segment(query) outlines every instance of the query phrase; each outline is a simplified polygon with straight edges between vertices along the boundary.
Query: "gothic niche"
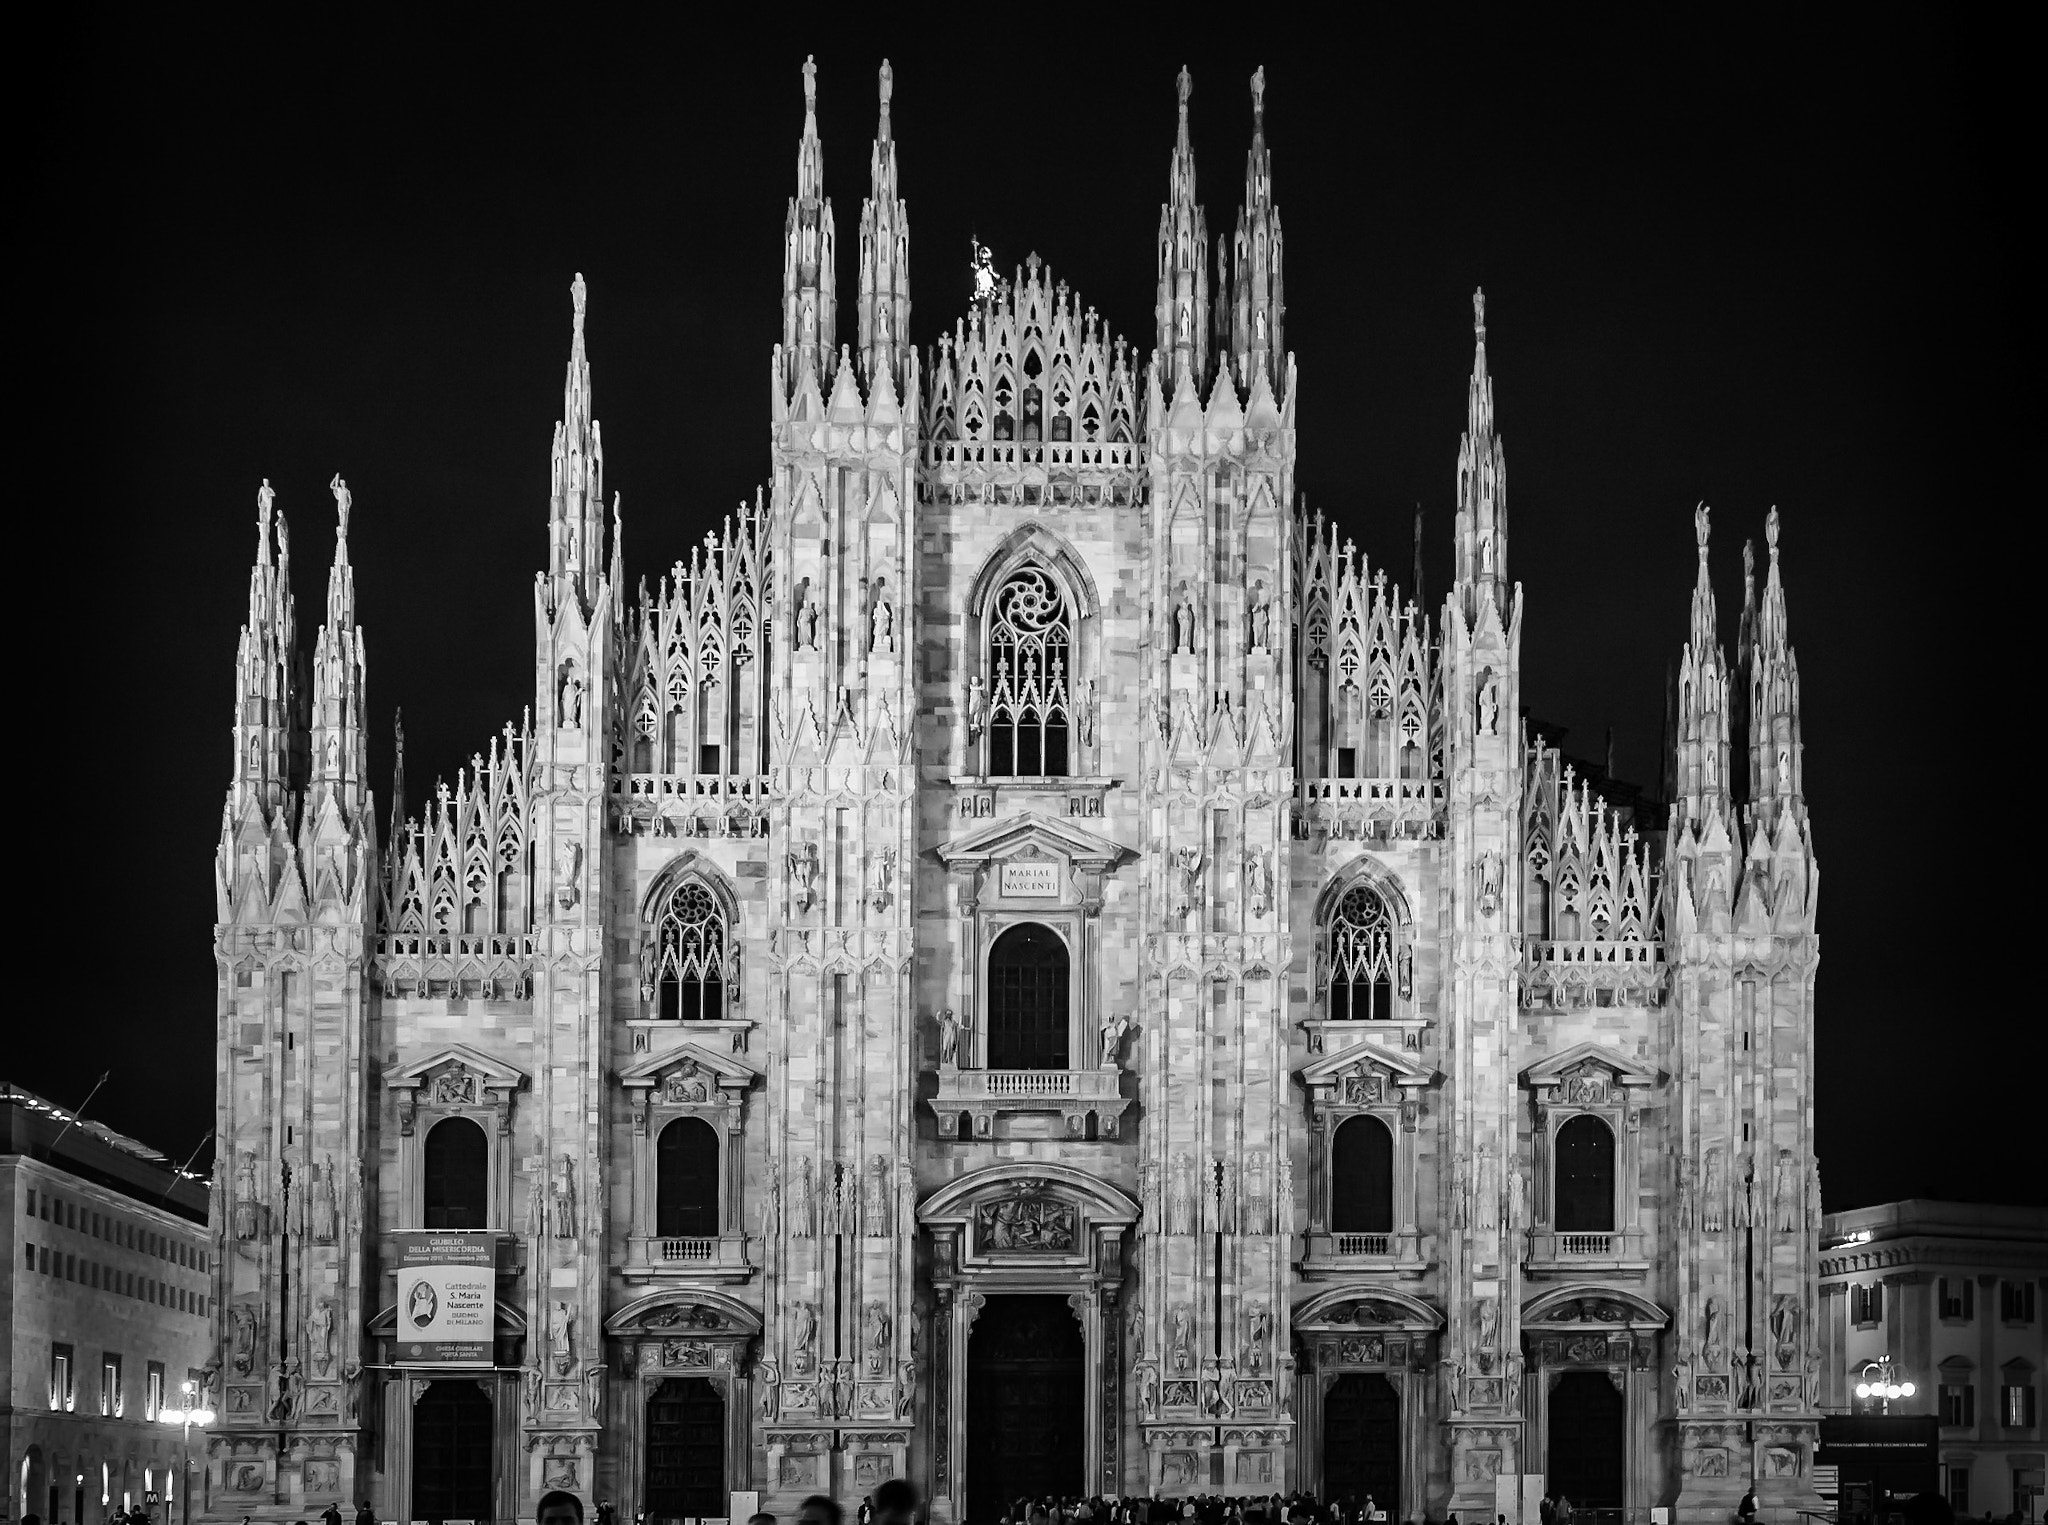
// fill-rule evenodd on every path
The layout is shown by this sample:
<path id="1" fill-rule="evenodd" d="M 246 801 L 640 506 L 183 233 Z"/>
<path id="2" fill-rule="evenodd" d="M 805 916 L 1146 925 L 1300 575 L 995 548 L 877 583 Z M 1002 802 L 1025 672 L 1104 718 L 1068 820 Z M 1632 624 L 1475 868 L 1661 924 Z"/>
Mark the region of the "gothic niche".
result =
<path id="1" fill-rule="evenodd" d="M 1008 1195 L 978 1204 L 975 1211 L 976 1246 L 983 1252 L 993 1254 L 1072 1253 L 1077 1243 L 1077 1217 L 1074 1205 L 1054 1196 L 1040 1183 L 1019 1184 Z"/>

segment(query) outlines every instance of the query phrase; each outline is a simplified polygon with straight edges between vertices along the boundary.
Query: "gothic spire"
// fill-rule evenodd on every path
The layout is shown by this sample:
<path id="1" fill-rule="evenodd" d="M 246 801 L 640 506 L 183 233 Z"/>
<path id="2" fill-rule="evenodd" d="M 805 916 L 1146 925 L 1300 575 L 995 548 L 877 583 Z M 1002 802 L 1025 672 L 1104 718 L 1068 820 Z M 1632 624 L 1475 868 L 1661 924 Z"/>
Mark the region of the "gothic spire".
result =
<path id="1" fill-rule="evenodd" d="M 579 272 L 572 283 L 572 349 L 566 372 L 563 417 L 556 427 L 552 449 L 549 582 L 552 608 L 570 594 L 580 598 L 586 611 L 593 605 L 602 571 L 603 527 L 602 481 L 603 459 L 601 429 L 592 414 L 591 374 L 585 346 L 586 287 Z"/>
<path id="2" fill-rule="evenodd" d="M 1798 671 L 1787 630 L 1786 606 L 1779 565 L 1779 514 L 1774 506 L 1766 519 L 1768 564 L 1761 605 L 1756 614 L 1753 637 L 1744 667 L 1749 728 L 1749 796 L 1753 812 L 1771 825 L 1781 809 L 1788 808 L 1798 817 L 1803 817 L 1802 745 Z"/>
<path id="3" fill-rule="evenodd" d="M 270 812 L 285 801 L 291 786 L 296 665 L 294 607 L 289 584 L 288 534 L 282 517 L 274 512 L 275 494 L 266 478 L 257 492 L 259 542 L 250 578 L 247 616 L 239 640 L 236 667 L 235 763 L 230 803 L 232 809 L 254 798 Z"/>
<path id="4" fill-rule="evenodd" d="M 315 639 L 311 770 L 314 798 L 337 797 L 352 812 L 366 796 L 365 743 L 362 721 L 364 666 L 360 632 L 356 623 L 352 569 L 349 564 L 347 539 L 352 496 L 338 472 L 329 484 L 337 509 L 336 547 L 329 577 L 326 618 Z"/>
<path id="5" fill-rule="evenodd" d="M 1728 799 L 1729 729 L 1728 670 L 1717 636 L 1717 617 L 1708 564 L 1710 521 L 1708 506 L 1699 504 L 1694 518 L 1698 561 L 1688 641 L 1681 655 L 1675 721 L 1674 822 L 1701 822 L 1716 814 L 1725 816 Z"/>
<path id="6" fill-rule="evenodd" d="M 792 394 L 807 373 L 823 391 L 834 353 L 836 326 L 834 307 L 834 235 L 830 201 L 823 195 L 822 152 L 816 121 L 816 65 L 813 57 L 804 64 L 805 121 L 799 148 L 797 194 L 790 200 L 785 228 L 784 323 L 781 379 L 785 395 Z"/>
<path id="7" fill-rule="evenodd" d="M 858 341 L 862 376 L 872 383 L 879 367 L 887 369 L 900 397 L 904 385 L 903 362 L 909 351 L 907 336 L 909 310 L 907 209 L 898 195 L 896 150 L 889 121 L 894 74 L 886 58 L 881 65 L 879 81 L 880 115 L 871 157 L 871 190 L 862 210 L 859 237 Z"/>
<path id="8" fill-rule="evenodd" d="M 1244 195 L 1227 274 L 1219 257 L 1217 325 L 1220 343 L 1235 364 L 1239 384 L 1249 389 L 1255 374 L 1264 371 L 1276 388 L 1284 384 L 1282 241 L 1279 213 L 1273 202 L 1271 156 L 1265 142 L 1263 123 L 1264 72 L 1262 66 L 1252 75 L 1253 133 L 1247 159 Z"/>
<path id="9" fill-rule="evenodd" d="M 1162 206 L 1159 240 L 1157 311 L 1158 352 L 1161 391 L 1169 396 L 1186 379 L 1198 392 L 1206 377 L 1210 328 L 1206 222 L 1202 207 L 1196 202 L 1195 164 L 1189 133 L 1189 101 L 1192 90 L 1191 76 L 1185 66 L 1178 78 L 1179 115 L 1177 140 L 1170 167 L 1169 199 Z"/>
<path id="10" fill-rule="evenodd" d="M 1463 590 L 1467 618 L 1476 617 L 1482 589 L 1490 590 L 1496 607 L 1505 611 L 1508 582 L 1506 568 L 1507 545 L 1504 444 L 1496 434 L 1492 383 L 1487 364 L 1484 290 L 1476 290 L 1473 297 L 1475 344 L 1473 368 L 1468 387 L 1468 421 L 1460 445 L 1457 472 L 1457 580 Z"/>

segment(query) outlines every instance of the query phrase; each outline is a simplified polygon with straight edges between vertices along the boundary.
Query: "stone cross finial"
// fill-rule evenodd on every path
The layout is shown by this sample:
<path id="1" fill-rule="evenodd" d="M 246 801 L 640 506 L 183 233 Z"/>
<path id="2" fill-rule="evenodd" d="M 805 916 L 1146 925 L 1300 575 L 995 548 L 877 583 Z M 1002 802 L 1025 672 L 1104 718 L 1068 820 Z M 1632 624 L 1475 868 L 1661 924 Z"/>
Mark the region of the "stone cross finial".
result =
<path id="1" fill-rule="evenodd" d="M 1771 559 L 1775 562 L 1777 555 L 1779 531 L 1779 511 L 1774 504 L 1767 516 L 1765 529 L 1767 543 Z"/>
<path id="2" fill-rule="evenodd" d="M 1262 125 L 1263 111 L 1263 97 L 1265 86 L 1263 66 L 1256 68 L 1251 80 L 1251 89 L 1254 108 L 1255 124 Z"/>
<path id="3" fill-rule="evenodd" d="M 814 55 L 808 55 L 802 69 L 807 112 L 815 107 L 816 95 L 816 81 L 817 69 L 815 64 Z"/>
<path id="4" fill-rule="evenodd" d="M 1474 311 L 1475 331 L 1477 338 L 1483 341 L 1485 334 L 1485 318 L 1484 313 L 1485 303 L 1483 288 L 1475 288 L 1473 300 Z"/>
<path id="5" fill-rule="evenodd" d="M 1703 562 L 1706 556 L 1710 530 L 1709 525 L 1709 510 L 1703 501 L 1697 505 L 1694 520 L 1697 545 Z"/>
<path id="6" fill-rule="evenodd" d="M 345 539 L 347 535 L 349 515 L 352 498 L 342 477 L 337 473 L 330 482 L 330 489 L 336 501 L 338 518 L 338 538 Z"/>

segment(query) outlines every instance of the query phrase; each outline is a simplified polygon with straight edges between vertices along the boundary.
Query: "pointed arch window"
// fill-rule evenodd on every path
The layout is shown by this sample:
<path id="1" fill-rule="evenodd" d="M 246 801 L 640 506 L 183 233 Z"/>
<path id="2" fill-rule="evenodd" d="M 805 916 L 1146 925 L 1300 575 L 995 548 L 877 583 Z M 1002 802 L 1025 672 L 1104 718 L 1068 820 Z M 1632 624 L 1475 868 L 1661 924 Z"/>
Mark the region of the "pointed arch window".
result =
<path id="1" fill-rule="evenodd" d="M 1010 574 L 992 599 L 989 649 L 988 773 L 1000 777 L 1064 776 L 1069 772 L 1070 692 L 1074 625 L 1071 605 L 1057 580 L 1043 566 L 1027 565 Z"/>
<path id="2" fill-rule="evenodd" d="M 643 995 L 655 1016 L 664 1020 L 700 1021 L 721 1020 L 726 1016 L 725 991 L 730 949 L 730 931 L 724 911 L 710 890 L 698 880 L 684 879 L 668 894 L 657 916 L 649 944 L 649 967 L 643 982 Z"/>
<path id="3" fill-rule="evenodd" d="M 1332 913 L 1327 930 L 1329 969 L 1326 1017 L 1330 1020 L 1383 1020 L 1394 1016 L 1395 963 L 1394 920 L 1381 896 L 1369 885 L 1359 884 L 1346 891 Z"/>

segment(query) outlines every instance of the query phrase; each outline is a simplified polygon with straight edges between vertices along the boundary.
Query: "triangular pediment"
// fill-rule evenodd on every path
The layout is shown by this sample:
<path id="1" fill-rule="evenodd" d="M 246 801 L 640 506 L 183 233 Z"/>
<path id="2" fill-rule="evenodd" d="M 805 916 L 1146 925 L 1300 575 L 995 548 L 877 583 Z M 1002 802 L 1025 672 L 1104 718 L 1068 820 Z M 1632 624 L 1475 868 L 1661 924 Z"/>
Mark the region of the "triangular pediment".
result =
<path id="1" fill-rule="evenodd" d="M 657 1087 L 668 1073 L 690 1066 L 716 1077 L 722 1087 L 745 1087 L 760 1077 L 760 1071 L 727 1053 L 720 1053 L 695 1042 L 685 1042 L 679 1046 L 644 1056 L 619 1072 L 620 1083 L 627 1088 Z"/>
<path id="2" fill-rule="evenodd" d="M 1545 1088 L 1559 1085 L 1569 1076 L 1590 1065 L 1610 1071 L 1618 1084 L 1627 1087 L 1651 1087 L 1661 1084 L 1664 1077 L 1658 1069 L 1626 1058 L 1611 1048 L 1591 1041 L 1581 1043 L 1541 1060 L 1524 1070 L 1522 1076 L 1524 1084 L 1532 1088 Z"/>
<path id="3" fill-rule="evenodd" d="M 1072 823 L 1033 812 L 1025 812 L 992 823 L 933 849 L 947 866 L 981 863 L 1018 854 L 1033 847 L 1084 865 L 1110 867 L 1133 855 L 1133 850 L 1102 835 Z"/>
<path id="4" fill-rule="evenodd" d="M 513 1065 L 464 1045 L 445 1047 L 401 1069 L 387 1081 L 387 1089 L 419 1089 L 440 1071 L 458 1066 L 478 1077 L 480 1090 L 518 1090 L 529 1078 L 526 1072 Z"/>
<path id="5" fill-rule="evenodd" d="M 1303 1084 L 1311 1088 L 1334 1085 L 1343 1077 L 1367 1065 L 1376 1066 L 1388 1072 L 1396 1086 L 1407 1087 L 1427 1086 L 1435 1083 L 1438 1072 L 1396 1051 L 1388 1049 L 1373 1041 L 1368 1040 L 1351 1044 L 1303 1066 L 1297 1073 Z"/>

